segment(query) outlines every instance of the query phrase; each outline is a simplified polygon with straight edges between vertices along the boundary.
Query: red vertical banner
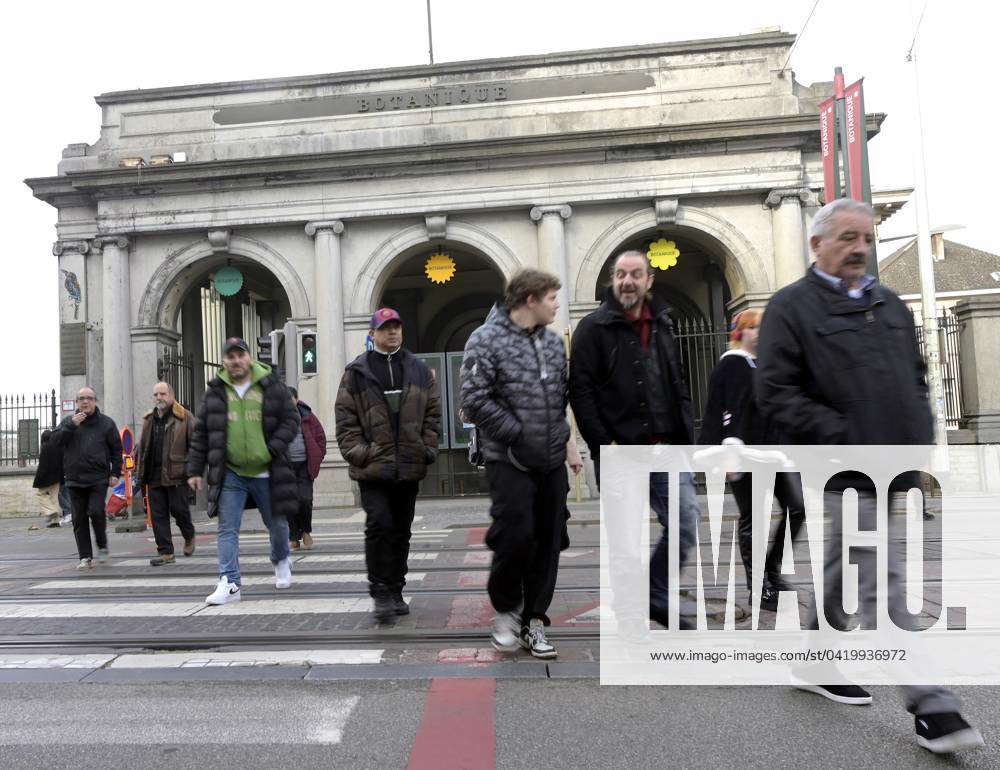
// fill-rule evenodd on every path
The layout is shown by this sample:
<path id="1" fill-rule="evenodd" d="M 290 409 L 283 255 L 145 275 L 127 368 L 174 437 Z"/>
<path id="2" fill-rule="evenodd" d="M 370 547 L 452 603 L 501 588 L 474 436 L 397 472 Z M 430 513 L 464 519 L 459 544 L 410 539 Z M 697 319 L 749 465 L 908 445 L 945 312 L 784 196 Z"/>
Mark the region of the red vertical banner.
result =
<path id="1" fill-rule="evenodd" d="M 866 136 L 862 83 L 862 79 L 845 88 L 846 133 L 847 139 L 846 155 L 849 172 L 850 188 L 847 192 L 850 197 L 856 200 L 868 200 L 870 195 L 867 189 L 868 171 L 867 165 Z"/>
<path id="2" fill-rule="evenodd" d="M 839 197 L 839 179 L 836 146 L 835 99 L 831 98 L 819 104 L 820 114 L 820 140 L 824 179 L 825 202 L 830 202 Z"/>

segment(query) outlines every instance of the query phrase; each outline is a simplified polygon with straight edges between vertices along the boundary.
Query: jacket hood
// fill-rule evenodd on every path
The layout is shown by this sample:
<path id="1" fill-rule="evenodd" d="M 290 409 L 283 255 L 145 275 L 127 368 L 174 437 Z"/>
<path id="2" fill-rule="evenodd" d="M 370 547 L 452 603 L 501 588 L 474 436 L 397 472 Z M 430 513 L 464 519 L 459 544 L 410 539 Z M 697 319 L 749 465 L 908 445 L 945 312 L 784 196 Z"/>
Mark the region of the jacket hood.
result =
<path id="1" fill-rule="evenodd" d="M 302 418 L 305 418 L 313 414 L 312 410 L 310 406 L 300 399 L 297 403 L 297 407 Z"/>
<path id="2" fill-rule="evenodd" d="M 510 312 L 504 304 L 498 302 L 494 304 L 486 318 L 484 325 L 492 325 L 504 328 L 512 332 L 529 336 L 540 330 L 545 330 L 546 326 L 539 326 L 532 329 L 526 329 L 520 326 L 513 321 L 510 316 Z"/>
<path id="3" fill-rule="evenodd" d="M 255 384 L 265 377 L 271 374 L 272 370 L 270 366 L 255 360 L 251 362 L 250 375 L 251 383 Z M 234 385 L 226 370 L 223 367 L 219 375 L 219 379 L 230 386 Z"/>

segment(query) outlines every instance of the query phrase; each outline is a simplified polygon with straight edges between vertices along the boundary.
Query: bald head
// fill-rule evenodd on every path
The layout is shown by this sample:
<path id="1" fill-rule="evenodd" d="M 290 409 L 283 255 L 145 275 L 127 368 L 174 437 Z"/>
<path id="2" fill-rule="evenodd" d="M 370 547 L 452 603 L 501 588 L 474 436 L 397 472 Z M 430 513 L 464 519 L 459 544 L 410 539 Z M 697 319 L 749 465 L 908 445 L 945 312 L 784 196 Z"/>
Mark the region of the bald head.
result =
<path id="1" fill-rule="evenodd" d="M 97 404 L 96 392 L 89 386 L 85 386 L 79 389 L 76 400 L 77 410 L 87 415 L 93 414 L 96 408 Z"/>
<path id="2" fill-rule="evenodd" d="M 175 395 L 172 387 L 169 383 L 160 381 L 153 386 L 153 395 L 154 405 L 158 413 L 162 415 L 163 413 L 172 408 L 175 400 Z"/>

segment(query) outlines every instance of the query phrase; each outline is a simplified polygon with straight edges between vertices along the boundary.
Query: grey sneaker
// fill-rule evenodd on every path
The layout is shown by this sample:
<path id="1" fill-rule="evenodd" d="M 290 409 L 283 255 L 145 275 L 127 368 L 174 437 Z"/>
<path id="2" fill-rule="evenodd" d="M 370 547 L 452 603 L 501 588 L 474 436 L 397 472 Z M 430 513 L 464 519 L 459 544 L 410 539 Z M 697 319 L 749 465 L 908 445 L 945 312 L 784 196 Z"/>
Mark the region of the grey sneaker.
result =
<path id="1" fill-rule="evenodd" d="M 516 651 L 519 645 L 518 635 L 521 623 L 520 613 L 515 611 L 497 613 L 493 620 L 491 639 L 493 647 L 499 651 L 508 652 Z"/>
<path id="2" fill-rule="evenodd" d="M 77 567 L 78 570 L 86 570 L 92 568 L 93 564 L 91 558 L 82 558 L 78 564 Z"/>
<path id="3" fill-rule="evenodd" d="M 109 559 L 109 552 L 107 548 L 99 548 L 98 551 L 97 561 L 102 564 L 106 563 Z"/>
<path id="4" fill-rule="evenodd" d="M 543 659 L 551 659 L 557 657 L 556 648 L 546 640 L 544 622 L 540 619 L 536 618 L 531 620 L 529 626 L 521 629 L 519 640 L 522 647 L 530 651 L 533 657 Z"/>

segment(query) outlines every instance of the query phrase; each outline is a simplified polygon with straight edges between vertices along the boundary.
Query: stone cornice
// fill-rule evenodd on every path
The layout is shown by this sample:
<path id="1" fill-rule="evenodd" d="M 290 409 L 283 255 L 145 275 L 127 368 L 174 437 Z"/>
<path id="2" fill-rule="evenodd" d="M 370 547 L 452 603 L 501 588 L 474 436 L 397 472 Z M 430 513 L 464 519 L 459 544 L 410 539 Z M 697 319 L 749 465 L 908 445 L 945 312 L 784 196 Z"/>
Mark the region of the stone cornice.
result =
<path id="1" fill-rule="evenodd" d="M 344 223 L 340 220 L 329 220 L 327 221 L 311 221 L 306 224 L 304 230 L 309 237 L 314 237 L 320 230 L 330 230 L 336 235 L 343 233 L 345 229 Z"/>
<path id="2" fill-rule="evenodd" d="M 180 164 L 144 169 L 140 185 L 133 170 L 113 168 L 69 173 L 63 176 L 33 178 L 24 180 L 38 198 L 46 200 L 89 193 L 94 196 L 133 197 L 167 190 L 181 192 L 186 188 L 197 189 L 209 182 L 234 181 L 253 187 L 354 178 L 362 171 L 376 177 L 383 168 L 386 174 L 415 173 L 446 173 L 450 161 L 459 164 L 481 159 L 496 149 L 506 167 L 537 166 L 551 156 L 562 162 L 594 162 L 593 152 L 603 153 L 606 160 L 641 160 L 671 157 L 675 145 L 687 155 L 696 155 L 697 146 L 703 146 L 702 154 L 781 149 L 820 150 L 816 116 L 809 114 L 733 121 L 562 134 L 555 136 L 507 138 L 500 140 L 307 155 L 281 156 Z M 885 115 L 872 113 L 866 117 L 869 136 L 876 134 Z"/>
<path id="3" fill-rule="evenodd" d="M 526 68 L 590 63 L 717 51 L 791 46 L 796 36 L 782 31 L 698 40 L 607 48 L 513 57 L 326 74 L 145 89 L 104 93 L 94 97 L 99 106 L 160 100 L 247 93 L 289 89 L 305 89 L 352 83 L 417 78 L 487 71 L 522 70 Z"/>
<path id="4" fill-rule="evenodd" d="M 535 206 L 530 209 L 529 215 L 532 220 L 539 223 L 545 215 L 557 215 L 564 219 L 568 219 L 572 214 L 572 208 L 566 204 L 559 204 L 557 205 L 549 205 Z"/>

